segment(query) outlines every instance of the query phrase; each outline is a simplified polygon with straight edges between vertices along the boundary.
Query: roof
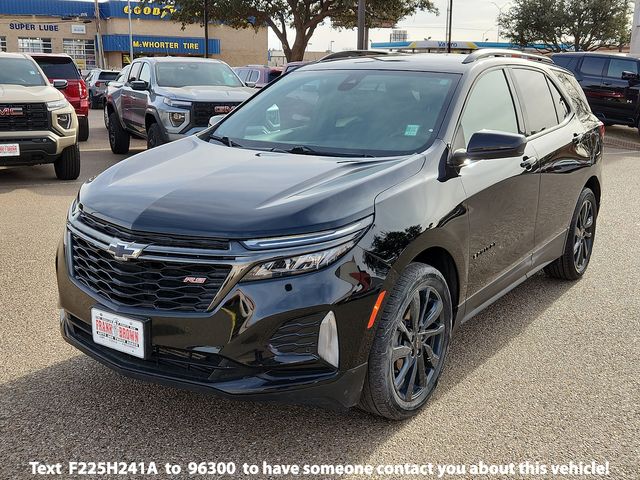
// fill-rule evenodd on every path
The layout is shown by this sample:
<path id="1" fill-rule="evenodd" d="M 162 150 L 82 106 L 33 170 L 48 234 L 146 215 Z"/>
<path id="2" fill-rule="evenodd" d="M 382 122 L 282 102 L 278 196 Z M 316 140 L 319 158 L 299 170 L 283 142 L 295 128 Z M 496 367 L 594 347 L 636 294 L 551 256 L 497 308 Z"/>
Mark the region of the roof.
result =
<path id="1" fill-rule="evenodd" d="M 585 55 L 593 56 L 616 57 L 622 57 L 626 58 L 639 59 L 640 57 L 639 55 L 621 52 L 610 52 L 598 51 L 586 52 L 583 51 L 579 52 L 569 52 L 555 53 L 551 56 L 587 56 Z"/>
<path id="2" fill-rule="evenodd" d="M 182 63 L 186 62 L 195 63 L 223 63 L 222 61 L 215 59 L 206 58 L 198 57 L 175 57 L 168 56 L 164 57 L 140 57 L 135 60 L 145 60 L 151 63 L 166 63 L 177 62 Z"/>
<path id="3" fill-rule="evenodd" d="M 469 70 L 470 66 L 462 63 L 467 58 L 467 54 L 453 54 L 421 53 L 419 54 L 390 54 L 378 56 L 342 58 L 318 62 L 300 67 L 299 70 L 321 70 L 342 69 L 346 68 L 353 69 L 409 70 L 420 71 L 444 71 L 452 73 L 462 73 Z"/>
<path id="4" fill-rule="evenodd" d="M 14 53 L 0 52 L 0 58 L 29 58 L 26 54 L 20 53 Z"/>

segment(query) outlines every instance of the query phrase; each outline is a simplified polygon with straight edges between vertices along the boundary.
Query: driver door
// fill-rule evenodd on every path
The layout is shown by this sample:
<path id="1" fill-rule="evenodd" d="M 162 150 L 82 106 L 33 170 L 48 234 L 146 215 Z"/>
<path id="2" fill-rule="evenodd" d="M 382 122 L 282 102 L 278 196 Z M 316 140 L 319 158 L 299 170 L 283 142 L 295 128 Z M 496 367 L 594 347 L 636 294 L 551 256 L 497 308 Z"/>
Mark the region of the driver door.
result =
<path id="1" fill-rule="evenodd" d="M 133 130 L 133 128 L 135 117 L 133 109 L 134 101 L 134 91 L 131 87 L 131 82 L 138 79 L 141 66 L 141 62 L 134 62 L 129 72 L 129 76 L 125 84 L 123 85 L 121 97 L 122 101 L 122 120 L 126 127 Z"/>

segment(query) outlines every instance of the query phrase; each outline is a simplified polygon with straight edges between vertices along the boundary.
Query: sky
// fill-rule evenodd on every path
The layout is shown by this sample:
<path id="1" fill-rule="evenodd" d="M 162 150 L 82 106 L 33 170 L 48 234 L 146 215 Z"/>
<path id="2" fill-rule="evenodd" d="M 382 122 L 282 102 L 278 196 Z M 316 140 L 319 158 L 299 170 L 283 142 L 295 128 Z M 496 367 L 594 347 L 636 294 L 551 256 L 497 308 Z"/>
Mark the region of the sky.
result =
<path id="1" fill-rule="evenodd" d="M 488 38 L 492 41 L 496 41 L 498 33 L 497 26 L 497 18 L 500 6 L 505 12 L 510 4 L 509 0 L 497 0 L 493 2 L 485 0 L 454 0 L 452 39 L 460 41 L 480 41 Z M 411 17 L 405 18 L 398 23 L 398 28 L 408 31 L 409 40 L 422 40 L 429 37 L 433 40 L 444 40 L 447 5 L 448 0 L 433 0 L 440 13 L 437 17 L 434 13 L 420 12 Z M 333 30 L 328 21 L 315 32 L 307 49 L 311 51 L 325 51 L 329 49 L 333 40 L 333 51 L 337 51 L 356 48 L 357 34 L 355 30 Z M 370 31 L 370 41 L 379 42 L 389 41 L 391 29 L 375 29 Z M 269 37 L 269 48 L 280 49 L 281 44 L 276 35 L 270 30 Z M 294 32 L 289 37 L 293 38 Z"/>

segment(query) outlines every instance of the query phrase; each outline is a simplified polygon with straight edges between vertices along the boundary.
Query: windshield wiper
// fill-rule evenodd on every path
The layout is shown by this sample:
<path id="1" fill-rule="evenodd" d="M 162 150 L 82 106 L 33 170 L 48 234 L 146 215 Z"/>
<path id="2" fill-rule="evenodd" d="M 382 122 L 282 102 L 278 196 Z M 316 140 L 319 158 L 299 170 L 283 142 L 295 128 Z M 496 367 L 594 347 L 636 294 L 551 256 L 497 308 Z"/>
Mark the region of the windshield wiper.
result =
<path id="1" fill-rule="evenodd" d="M 209 137 L 210 140 L 213 140 L 223 144 L 229 147 L 243 148 L 242 147 L 242 146 L 236 142 L 232 140 L 227 136 L 219 136 L 212 134 Z"/>
<path id="2" fill-rule="evenodd" d="M 304 145 L 297 145 L 285 151 L 289 153 L 305 155 L 312 155 L 323 156 L 355 158 L 357 157 L 362 158 L 374 158 L 374 156 L 370 154 L 352 154 L 336 152 L 326 151 L 318 151 L 308 146 Z"/>

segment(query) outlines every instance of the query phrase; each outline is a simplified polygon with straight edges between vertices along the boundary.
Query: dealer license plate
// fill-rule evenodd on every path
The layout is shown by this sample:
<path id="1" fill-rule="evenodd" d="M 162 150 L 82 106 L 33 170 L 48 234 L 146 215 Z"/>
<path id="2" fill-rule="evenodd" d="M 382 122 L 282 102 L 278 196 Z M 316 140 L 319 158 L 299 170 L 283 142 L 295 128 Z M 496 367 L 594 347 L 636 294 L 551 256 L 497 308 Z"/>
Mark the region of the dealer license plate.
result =
<path id="1" fill-rule="evenodd" d="M 19 156 L 20 154 L 20 148 L 19 144 L 0 144 L 0 157 L 15 156 Z"/>
<path id="2" fill-rule="evenodd" d="M 144 323 L 141 321 L 122 316 L 109 312 L 94 308 L 91 310 L 92 322 L 92 333 L 94 342 L 112 349 L 141 358 L 145 357 Z"/>

